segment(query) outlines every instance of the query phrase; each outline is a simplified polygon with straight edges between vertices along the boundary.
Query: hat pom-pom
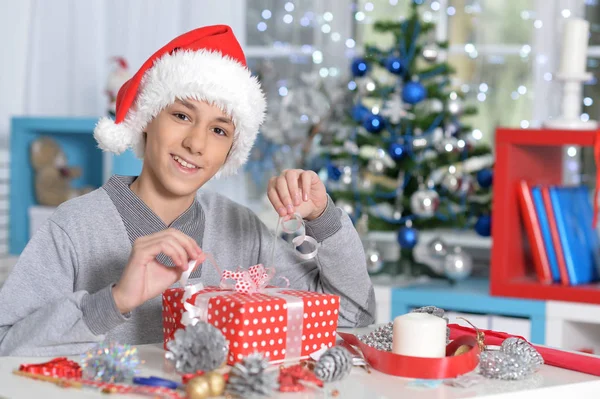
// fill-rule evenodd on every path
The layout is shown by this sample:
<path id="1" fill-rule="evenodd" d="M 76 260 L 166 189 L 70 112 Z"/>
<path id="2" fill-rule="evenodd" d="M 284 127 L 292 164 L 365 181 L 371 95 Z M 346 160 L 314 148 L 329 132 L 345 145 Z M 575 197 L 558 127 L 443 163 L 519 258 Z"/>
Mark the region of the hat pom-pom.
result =
<path id="1" fill-rule="evenodd" d="M 94 130 L 94 137 L 98 143 L 100 149 L 118 154 L 120 154 L 134 145 L 134 133 L 122 123 L 117 124 L 111 118 L 103 117 L 98 122 Z"/>

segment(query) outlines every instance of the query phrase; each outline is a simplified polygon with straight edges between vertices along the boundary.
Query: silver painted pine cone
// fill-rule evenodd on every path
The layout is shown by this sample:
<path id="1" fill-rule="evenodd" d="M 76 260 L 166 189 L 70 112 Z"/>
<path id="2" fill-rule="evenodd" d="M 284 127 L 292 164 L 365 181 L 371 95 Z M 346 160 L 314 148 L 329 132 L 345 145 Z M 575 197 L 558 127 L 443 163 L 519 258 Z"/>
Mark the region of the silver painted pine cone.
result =
<path id="1" fill-rule="evenodd" d="M 340 346 L 334 346 L 322 354 L 317 363 L 314 370 L 315 375 L 323 382 L 331 382 L 340 380 L 346 377 L 351 371 L 353 364 L 352 356 L 348 350 Z"/>

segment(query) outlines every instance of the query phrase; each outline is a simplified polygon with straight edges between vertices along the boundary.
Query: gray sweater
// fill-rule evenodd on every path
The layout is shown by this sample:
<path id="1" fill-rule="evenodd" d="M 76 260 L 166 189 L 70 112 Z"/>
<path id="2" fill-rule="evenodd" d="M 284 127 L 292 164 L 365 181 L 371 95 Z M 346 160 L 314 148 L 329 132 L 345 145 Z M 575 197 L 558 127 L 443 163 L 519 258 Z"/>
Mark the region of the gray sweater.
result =
<path id="1" fill-rule="evenodd" d="M 123 315 L 117 310 L 111 292 L 112 285 L 118 281 L 130 255 L 135 238 L 171 227 L 177 228 L 194 238 L 205 252 L 212 254 L 221 269 L 236 269 L 270 261 L 274 235 L 250 210 L 218 194 L 201 189 L 194 204 L 170 226 L 166 226 L 128 187 L 134 178 L 113 176 L 102 188 L 62 204 L 34 235 L 27 245 L 10 275 L 0 291 L 0 355 L 51 356 L 80 354 L 106 338 L 123 343 L 141 344 L 162 342 L 161 297 L 153 298 L 129 314 Z M 297 257 L 290 243 L 278 238 L 275 253 L 276 275 L 288 277 L 291 288 L 336 294 L 341 297 L 339 327 L 364 326 L 374 322 L 375 304 L 373 288 L 368 274 L 362 244 L 348 216 L 334 206 L 331 199 L 322 217 L 306 223 L 307 233 L 320 243 L 317 257 L 307 262 Z M 206 285 L 219 285 L 219 275 L 209 261 L 191 275 L 190 283 L 201 281 Z M 169 258 L 161 254 L 157 259 L 166 264 L 172 264 Z"/>

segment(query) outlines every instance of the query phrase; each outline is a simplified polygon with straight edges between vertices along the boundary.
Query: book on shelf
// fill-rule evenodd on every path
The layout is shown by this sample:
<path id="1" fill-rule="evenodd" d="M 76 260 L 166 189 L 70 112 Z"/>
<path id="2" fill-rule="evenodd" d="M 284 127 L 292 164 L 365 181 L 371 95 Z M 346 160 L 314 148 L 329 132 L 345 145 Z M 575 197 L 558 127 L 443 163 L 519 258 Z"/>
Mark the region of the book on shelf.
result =
<path id="1" fill-rule="evenodd" d="M 524 224 L 537 278 L 541 283 L 569 285 L 573 286 L 591 283 L 597 281 L 600 275 L 600 248 L 598 234 L 592 225 L 593 210 L 591 206 L 589 189 L 585 186 L 532 185 L 523 179 L 519 186 L 518 194 L 522 219 Z"/>

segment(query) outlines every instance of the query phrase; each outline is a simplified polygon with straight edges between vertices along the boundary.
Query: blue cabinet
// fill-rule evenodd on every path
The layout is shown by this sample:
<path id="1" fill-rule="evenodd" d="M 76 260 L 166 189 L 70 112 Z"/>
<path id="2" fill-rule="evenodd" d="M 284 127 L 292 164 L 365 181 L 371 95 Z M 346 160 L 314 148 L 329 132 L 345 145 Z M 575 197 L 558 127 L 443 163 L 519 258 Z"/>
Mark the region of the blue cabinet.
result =
<path id="1" fill-rule="evenodd" d="M 30 145 L 37 138 L 41 136 L 50 136 L 59 143 L 66 155 L 68 166 L 79 166 L 82 170 L 82 176 L 73 181 L 73 186 L 78 187 L 86 185 L 100 187 L 111 174 L 138 175 L 141 170 L 142 163 L 130 150 L 119 156 L 102 152 L 98 147 L 93 135 L 93 130 L 99 118 L 66 118 L 16 117 L 11 120 L 10 151 L 9 242 L 9 252 L 13 255 L 19 255 L 29 239 L 28 209 L 36 204 L 34 193 L 34 173 L 30 161 Z"/>

